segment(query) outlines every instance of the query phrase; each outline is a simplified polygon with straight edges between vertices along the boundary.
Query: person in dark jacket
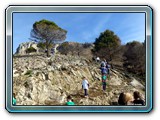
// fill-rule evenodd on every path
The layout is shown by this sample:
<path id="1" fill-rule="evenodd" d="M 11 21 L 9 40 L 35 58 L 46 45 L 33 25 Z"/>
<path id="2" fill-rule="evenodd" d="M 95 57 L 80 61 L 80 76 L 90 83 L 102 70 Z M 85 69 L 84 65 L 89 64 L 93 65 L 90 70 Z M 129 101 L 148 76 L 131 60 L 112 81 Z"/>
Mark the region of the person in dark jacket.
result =
<path id="1" fill-rule="evenodd" d="M 144 99 L 143 101 L 142 99 L 139 92 L 137 91 L 136 90 L 133 94 L 134 98 L 134 102 L 133 100 L 134 105 L 145 105 Z"/>

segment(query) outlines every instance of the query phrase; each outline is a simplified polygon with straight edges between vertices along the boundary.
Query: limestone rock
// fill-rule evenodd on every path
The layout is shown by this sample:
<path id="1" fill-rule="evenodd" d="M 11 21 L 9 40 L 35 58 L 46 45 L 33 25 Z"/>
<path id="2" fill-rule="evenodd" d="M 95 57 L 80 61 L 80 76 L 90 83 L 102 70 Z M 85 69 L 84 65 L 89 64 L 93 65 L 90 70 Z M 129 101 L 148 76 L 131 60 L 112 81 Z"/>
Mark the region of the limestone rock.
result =
<path id="1" fill-rule="evenodd" d="M 74 102 L 78 105 L 109 105 L 118 99 L 118 95 L 122 92 L 132 92 L 137 90 L 141 92 L 143 97 L 145 94 L 145 88 L 139 81 L 134 78 L 130 77 L 126 77 L 123 72 L 121 72 L 114 70 L 111 71 L 110 79 L 107 79 L 107 88 L 105 92 L 102 91 L 101 73 L 97 64 L 92 64 L 83 57 L 73 56 L 67 56 L 58 54 L 53 57 L 47 58 L 43 56 L 39 56 L 15 57 L 13 59 L 13 92 L 16 93 L 17 104 L 20 105 L 65 105 L 66 99 L 68 95 L 73 96 Z M 82 89 L 82 77 L 85 76 L 90 84 L 89 91 L 89 97 L 85 99 L 83 95 L 85 93 Z M 24 47 L 19 47 L 22 48 Z"/>

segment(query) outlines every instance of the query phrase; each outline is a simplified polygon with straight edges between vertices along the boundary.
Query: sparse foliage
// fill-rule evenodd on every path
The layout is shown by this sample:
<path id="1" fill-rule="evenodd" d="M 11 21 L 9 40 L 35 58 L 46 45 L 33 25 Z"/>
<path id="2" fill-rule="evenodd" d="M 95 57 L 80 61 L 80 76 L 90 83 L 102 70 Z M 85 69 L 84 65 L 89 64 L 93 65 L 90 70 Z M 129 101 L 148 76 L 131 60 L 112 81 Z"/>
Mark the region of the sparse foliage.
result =
<path id="1" fill-rule="evenodd" d="M 74 55 L 83 56 L 89 59 L 93 58 L 92 57 L 92 51 L 91 53 L 92 44 L 90 43 L 84 43 L 84 44 L 72 42 L 66 42 L 62 43 L 58 48 L 58 51 L 62 54 L 68 55 L 66 54 Z"/>
<path id="2" fill-rule="evenodd" d="M 143 76 L 145 76 L 145 45 L 146 44 L 142 43 L 136 41 L 131 42 L 126 44 L 126 49 L 124 53 L 124 58 L 125 56 L 124 63 L 124 67 L 128 69 L 127 70 L 133 73 Z"/>

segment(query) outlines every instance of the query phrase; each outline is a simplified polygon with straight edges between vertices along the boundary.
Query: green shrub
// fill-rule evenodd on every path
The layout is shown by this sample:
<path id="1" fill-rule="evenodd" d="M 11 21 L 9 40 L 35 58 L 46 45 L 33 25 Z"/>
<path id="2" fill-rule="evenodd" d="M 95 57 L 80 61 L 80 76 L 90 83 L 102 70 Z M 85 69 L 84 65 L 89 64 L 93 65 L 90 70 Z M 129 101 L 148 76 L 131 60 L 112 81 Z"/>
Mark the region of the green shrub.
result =
<path id="1" fill-rule="evenodd" d="M 28 70 L 25 74 L 26 75 L 31 75 L 33 71 L 32 70 Z"/>
<path id="2" fill-rule="evenodd" d="M 38 51 L 33 47 L 28 48 L 26 49 L 26 53 L 30 53 Z"/>

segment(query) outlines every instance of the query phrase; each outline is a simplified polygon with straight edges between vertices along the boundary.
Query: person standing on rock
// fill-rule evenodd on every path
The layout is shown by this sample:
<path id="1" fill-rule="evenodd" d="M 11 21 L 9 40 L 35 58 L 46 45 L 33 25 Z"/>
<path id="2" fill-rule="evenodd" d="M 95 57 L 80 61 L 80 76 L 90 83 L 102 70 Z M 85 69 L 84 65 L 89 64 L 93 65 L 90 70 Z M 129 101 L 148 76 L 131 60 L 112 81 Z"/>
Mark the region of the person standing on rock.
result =
<path id="1" fill-rule="evenodd" d="M 104 74 L 102 76 L 102 88 L 104 92 L 106 89 L 106 84 L 107 86 L 106 79 L 107 81 L 107 76 L 108 75 Z"/>
<path id="2" fill-rule="evenodd" d="M 100 58 L 98 57 L 96 57 L 96 62 L 100 62 Z"/>
<path id="3" fill-rule="evenodd" d="M 73 101 L 72 97 L 69 95 L 67 98 L 66 106 L 67 105 L 75 105 L 75 103 Z"/>
<path id="4" fill-rule="evenodd" d="M 105 65 L 107 66 L 106 67 L 108 70 L 108 74 L 110 74 L 110 69 L 111 67 L 109 63 Z"/>
<path id="5" fill-rule="evenodd" d="M 89 84 L 86 78 L 85 77 L 81 78 L 83 79 L 82 84 L 82 88 L 84 91 L 84 96 L 87 97 L 88 95 Z"/>

